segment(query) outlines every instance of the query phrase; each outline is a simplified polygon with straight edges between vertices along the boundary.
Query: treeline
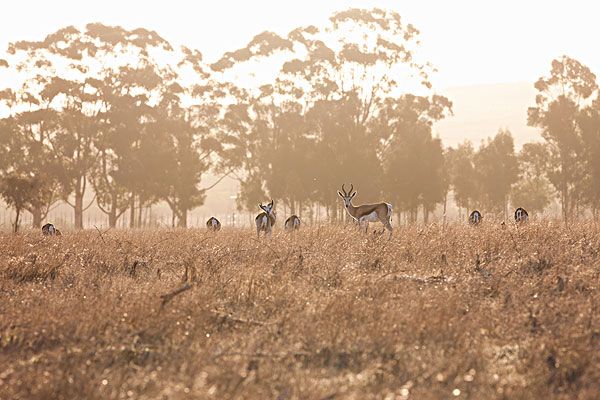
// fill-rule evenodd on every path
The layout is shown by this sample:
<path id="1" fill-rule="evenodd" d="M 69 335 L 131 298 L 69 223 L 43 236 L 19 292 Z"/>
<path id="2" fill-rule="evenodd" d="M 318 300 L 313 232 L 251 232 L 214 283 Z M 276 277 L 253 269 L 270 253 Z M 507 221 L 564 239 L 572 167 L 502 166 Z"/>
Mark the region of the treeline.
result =
<path id="1" fill-rule="evenodd" d="M 173 225 L 186 226 L 188 212 L 203 204 L 208 189 L 201 179 L 210 171 L 218 177 L 232 176 L 240 181 L 239 208 L 254 210 L 259 202 L 271 197 L 294 212 L 311 214 L 319 204 L 333 220 L 343 216 L 335 190 L 344 182 L 353 182 L 364 202 L 386 198 L 405 221 L 415 221 L 420 211 L 425 221 L 438 206 L 445 209 L 451 196 L 460 208 L 503 214 L 511 202 L 540 212 L 557 196 L 566 219 L 577 211 L 598 209 L 600 166 L 596 152 L 600 151 L 600 104 L 595 76 L 584 65 L 566 57 L 553 61 L 551 73 L 537 82 L 537 106 L 529 110 L 529 124 L 541 127 L 543 142 L 526 144 L 517 155 L 510 132 L 502 131 L 476 149 L 470 142 L 446 150 L 440 139 L 432 135 L 433 124 L 451 114 L 451 100 L 435 94 L 428 79 L 433 67 L 418 58 L 418 30 L 392 11 L 352 9 L 333 14 L 325 26 L 299 27 L 283 37 L 267 31 L 256 36 L 243 48 L 228 52 L 213 64 L 207 64 L 198 50 L 176 48 L 153 31 L 89 24 L 82 30 L 67 26 L 38 42 L 23 41 L 10 44 L 5 58 L 0 59 L 0 68 L 7 68 L 15 79 L 0 94 L 5 116 L 0 121 L 0 196 L 16 210 L 15 231 L 22 212 L 31 212 L 35 226 L 39 226 L 54 203 L 65 200 L 74 210 L 75 228 L 83 228 L 84 196 L 89 190 L 112 227 L 126 211 L 133 228 L 146 207 L 164 200 L 172 210 Z"/>

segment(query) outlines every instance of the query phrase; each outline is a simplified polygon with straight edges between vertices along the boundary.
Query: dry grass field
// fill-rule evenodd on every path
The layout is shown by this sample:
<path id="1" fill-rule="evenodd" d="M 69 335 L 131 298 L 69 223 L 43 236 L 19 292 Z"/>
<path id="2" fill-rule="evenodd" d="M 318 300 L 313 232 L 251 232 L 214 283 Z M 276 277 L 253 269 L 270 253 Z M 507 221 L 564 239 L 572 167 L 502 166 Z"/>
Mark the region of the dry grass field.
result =
<path id="1" fill-rule="evenodd" d="M 284 234 L 279 223 L 272 240 L 257 240 L 254 231 L 225 229 L 214 235 L 202 230 L 123 231 L 68 233 L 61 237 L 44 238 L 36 231 L 17 236 L 0 234 L 0 399 L 452 399 L 600 399 L 600 228 L 589 222 L 567 228 L 554 222 L 536 222 L 521 228 L 488 224 L 475 229 L 460 224 L 398 227 L 391 242 L 380 236 L 360 234 L 350 227 L 305 228 L 295 235 Z"/>

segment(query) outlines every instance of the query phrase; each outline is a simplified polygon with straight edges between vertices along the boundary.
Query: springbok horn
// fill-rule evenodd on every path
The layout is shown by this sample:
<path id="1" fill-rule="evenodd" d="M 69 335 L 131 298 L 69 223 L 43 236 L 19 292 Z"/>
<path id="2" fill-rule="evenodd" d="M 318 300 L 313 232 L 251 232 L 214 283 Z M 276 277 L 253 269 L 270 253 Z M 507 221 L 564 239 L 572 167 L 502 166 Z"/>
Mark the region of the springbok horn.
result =
<path id="1" fill-rule="evenodd" d="M 349 195 L 352 194 L 353 190 L 353 185 L 351 182 L 351 187 L 349 193 L 348 192 Z"/>
<path id="2" fill-rule="evenodd" d="M 342 191 L 345 196 L 347 196 L 347 193 L 345 189 L 345 184 L 342 184 Z"/>

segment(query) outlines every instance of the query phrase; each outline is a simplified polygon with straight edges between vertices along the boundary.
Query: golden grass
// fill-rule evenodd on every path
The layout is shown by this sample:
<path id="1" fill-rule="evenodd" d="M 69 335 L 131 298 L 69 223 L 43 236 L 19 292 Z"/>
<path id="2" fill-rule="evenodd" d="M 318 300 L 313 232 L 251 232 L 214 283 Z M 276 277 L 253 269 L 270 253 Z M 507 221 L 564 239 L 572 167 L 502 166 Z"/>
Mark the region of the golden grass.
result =
<path id="1" fill-rule="evenodd" d="M 537 398 L 600 399 L 600 291 L 600 228 L 585 223 L 569 228 L 544 221 L 520 228 L 492 226 L 472 228 L 462 225 L 396 228 L 392 241 L 344 227 L 306 228 L 289 235 L 277 230 L 271 240 L 257 240 L 252 230 L 225 229 L 213 235 L 203 230 L 122 231 L 67 233 L 63 237 L 43 238 L 36 231 L 18 236 L 0 234 L 0 399 L 252 398 L 263 399 Z M 163 301 L 160 296 L 184 286 L 185 275 L 191 288 Z"/>

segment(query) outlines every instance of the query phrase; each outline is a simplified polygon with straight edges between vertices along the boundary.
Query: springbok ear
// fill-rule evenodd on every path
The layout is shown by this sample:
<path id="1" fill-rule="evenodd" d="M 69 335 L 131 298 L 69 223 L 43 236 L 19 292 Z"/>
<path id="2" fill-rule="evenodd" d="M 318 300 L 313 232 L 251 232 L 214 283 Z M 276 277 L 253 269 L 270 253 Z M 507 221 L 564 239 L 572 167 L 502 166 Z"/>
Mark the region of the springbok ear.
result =
<path id="1" fill-rule="evenodd" d="M 350 196 L 351 200 L 357 193 L 357 191 L 356 191 Z"/>
<path id="2" fill-rule="evenodd" d="M 343 198 L 344 198 L 344 195 L 339 191 L 337 192 L 340 197 Z"/>

